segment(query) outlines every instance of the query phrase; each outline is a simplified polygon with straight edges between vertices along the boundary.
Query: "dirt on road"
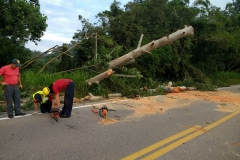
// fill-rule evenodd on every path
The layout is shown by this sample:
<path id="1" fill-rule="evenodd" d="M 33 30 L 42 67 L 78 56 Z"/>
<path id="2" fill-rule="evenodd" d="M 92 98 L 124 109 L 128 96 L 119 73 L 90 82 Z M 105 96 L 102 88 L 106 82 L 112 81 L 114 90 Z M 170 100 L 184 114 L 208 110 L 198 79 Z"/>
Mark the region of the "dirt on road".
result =
<path id="1" fill-rule="evenodd" d="M 218 107 L 218 111 L 228 112 L 232 112 L 238 110 L 240 110 L 240 93 L 235 93 L 227 91 L 214 91 L 208 92 L 198 91 L 194 90 L 196 91 L 186 91 L 178 93 L 170 93 L 166 95 L 154 96 L 148 97 L 144 97 L 137 99 L 128 99 L 124 102 L 119 102 L 125 105 L 128 105 L 131 110 L 134 110 L 134 114 L 131 116 L 140 117 L 147 114 L 149 114 L 162 113 L 170 109 L 189 106 L 189 104 L 191 104 L 197 101 L 202 100 L 211 102 L 216 103 Z M 100 123 L 104 124 L 113 123 L 117 121 L 113 119 L 112 119 L 103 119 Z M 119 99 L 115 98 L 114 101 L 120 101 L 123 99 Z"/>
<path id="2" fill-rule="evenodd" d="M 189 104 L 193 103 L 194 101 L 203 100 L 213 102 L 218 104 L 218 110 L 226 112 L 232 112 L 240 109 L 240 94 L 238 93 L 234 93 L 227 91 L 215 91 L 211 92 L 193 91 L 184 91 L 186 92 L 174 93 L 170 93 L 164 96 L 164 100 L 161 102 L 158 101 L 156 97 L 152 97 L 142 98 L 136 101 L 137 104 L 143 107 L 139 111 L 139 106 L 137 111 L 137 113 L 141 113 L 141 112 L 145 113 L 147 112 L 148 113 L 163 112 L 169 109 L 187 106 Z M 161 108 L 158 107 L 161 106 Z"/>

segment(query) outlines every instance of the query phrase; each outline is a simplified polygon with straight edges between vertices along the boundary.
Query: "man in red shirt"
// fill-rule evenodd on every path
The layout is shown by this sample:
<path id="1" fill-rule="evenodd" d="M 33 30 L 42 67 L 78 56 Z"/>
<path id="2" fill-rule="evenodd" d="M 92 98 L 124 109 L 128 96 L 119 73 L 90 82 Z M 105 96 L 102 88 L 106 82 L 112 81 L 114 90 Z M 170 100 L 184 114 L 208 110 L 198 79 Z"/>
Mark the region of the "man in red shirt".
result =
<path id="1" fill-rule="evenodd" d="M 7 110 L 8 116 L 9 118 L 13 118 L 13 109 L 12 102 L 14 102 L 15 112 L 15 116 L 27 115 L 26 114 L 26 113 L 21 112 L 20 109 L 20 97 L 19 88 L 22 88 L 22 86 L 19 69 L 20 65 L 20 61 L 17 59 L 13 59 L 11 63 L 11 64 L 4 66 L 0 69 L 0 76 L 3 76 L 4 81 L 0 81 L 0 84 L 4 86 L 4 93 L 5 99 L 7 103 Z"/>
<path id="2" fill-rule="evenodd" d="M 60 117 L 63 118 L 69 118 L 71 115 L 73 103 L 74 93 L 75 84 L 74 83 L 71 79 L 59 79 L 57 80 L 49 86 L 50 92 L 51 93 L 55 95 L 56 102 L 58 110 L 59 108 L 60 110 L 60 98 L 59 93 L 65 91 L 64 100 L 64 105 L 61 112 L 60 113 Z M 54 106 L 52 106 L 52 109 L 57 108 Z M 54 102 L 53 104 L 55 105 Z"/>

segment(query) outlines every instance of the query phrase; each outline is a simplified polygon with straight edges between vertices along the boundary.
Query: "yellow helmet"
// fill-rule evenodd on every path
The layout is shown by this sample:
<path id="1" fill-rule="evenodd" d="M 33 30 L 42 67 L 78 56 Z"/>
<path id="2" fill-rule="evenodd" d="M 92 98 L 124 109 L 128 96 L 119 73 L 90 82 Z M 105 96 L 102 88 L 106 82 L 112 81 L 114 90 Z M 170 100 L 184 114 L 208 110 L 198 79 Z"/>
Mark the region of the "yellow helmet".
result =
<path id="1" fill-rule="evenodd" d="M 46 96 L 50 93 L 50 89 L 48 87 L 44 87 L 43 90 L 42 90 L 44 95 Z"/>

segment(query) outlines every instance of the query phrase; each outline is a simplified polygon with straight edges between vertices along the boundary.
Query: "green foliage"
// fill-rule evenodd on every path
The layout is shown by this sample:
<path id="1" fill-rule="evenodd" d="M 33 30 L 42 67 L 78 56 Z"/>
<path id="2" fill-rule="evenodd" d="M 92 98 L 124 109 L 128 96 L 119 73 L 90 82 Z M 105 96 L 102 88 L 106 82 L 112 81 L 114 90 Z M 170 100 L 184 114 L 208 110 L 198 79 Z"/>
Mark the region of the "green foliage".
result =
<path id="1" fill-rule="evenodd" d="M 0 107 L 0 112 L 5 112 L 6 110 L 6 104 L 4 100 L 5 98 L 4 97 L 4 93 L 2 88 L 0 91 L 0 102 L 1 100 Z"/>
<path id="2" fill-rule="evenodd" d="M 185 79 L 193 79 L 193 82 L 206 83 L 208 75 L 219 72 L 232 71 L 237 71 L 240 66 L 239 42 L 240 20 L 238 13 L 238 1 L 233 1 L 233 3 L 229 3 L 227 9 L 223 11 L 211 4 L 210 1 L 196 1 L 193 6 L 189 6 L 189 0 L 172 0 L 174 1 L 158 0 L 134 1 L 126 4 L 124 9 L 120 8 L 121 2 L 114 0 L 109 9 L 97 14 L 98 23 L 92 24 L 82 16 L 78 15 L 82 25 L 82 29 L 76 32 L 71 45 L 79 43 L 71 52 L 75 57 L 69 61 L 65 59 L 68 57 L 65 55 L 55 60 L 44 69 L 52 73 L 74 68 L 87 68 L 91 71 L 93 75 L 106 71 L 111 61 L 134 50 L 139 43 L 140 34 L 144 34 L 142 45 L 146 44 L 154 40 L 159 39 L 174 32 L 179 29 L 184 27 L 184 25 L 192 25 L 195 31 L 194 36 L 190 36 L 179 39 L 175 41 L 170 45 L 166 45 L 151 51 L 152 55 L 146 54 L 136 59 L 136 63 L 127 66 L 114 69 L 115 73 L 126 74 L 143 75 L 146 79 L 151 78 L 156 81 L 181 81 Z M 39 62 L 34 68 L 38 68 L 42 64 L 60 53 L 54 53 L 46 56 L 44 60 Z M 67 66 L 68 61 L 71 65 Z"/>
<path id="3" fill-rule="evenodd" d="M 133 78 L 130 78 L 130 81 L 129 78 L 121 77 L 117 77 L 113 75 L 108 78 L 110 79 L 106 79 L 105 86 L 103 87 L 108 88 L 108 93 L 120 93 L 124 96 L 132 96 L 138 93 L 139 91 L 140 85 L 141 87 L 138 77 L 137 79 Z"/>
<path id="4" fill-rule="evenodd" d="M 19 0 L 15 1 L 0 1 L 1 3 L 1 21 L 1 36 L 5 38 L 10 39 L 13 41 L 19 41 L 25 42 L 26 40 L 35 41 L 39 41 L 43 34 L 47 26 L 46 21 L 47 17 L 42 15 L 40 12 L 40 6 L 38 0 L 34 1 Z"/>
<path id="5" fill-rule="evenodd" d="M 15 57 L 20 59 L 20 61 L 24 61 L 28 60 L 31 56 L 30 54 L 30 50 L 27 50 L 24 46 L 26 42 L 31 41 L 36 43 L 36 41 L 40 41 L 44 31 L 45 31 L 47 26 L 46 21 L 47 17 L 40 13 L 40 6 L 38 0 L 32 1 L 23 0 L 11 1 L 1 0 L 0 3 L 0 49 L 1 47 L 0 54 L 0 64 L 2 65 L 7 64 Z"/>
<path id="6" fill-rule="evenodd" d="M 141 92 L 140 89 L 141 88 L 145 86 L 148 86 L 148 88 L 156 88 L 161 84 L 150 78 L 148 79 L 142 79 L 140 76 L 135 78 L 127 78 L 123 77 L 121 78 L 113 75 L 103 81 L 99 84 L 93 84 L 89 87 L 86 83 L 86 80 L 94 76 L 94 74 L 90 72 L 82 71 L 78 71 L 70 73 L 61 73 L 54 75 L 53 75 L 46 73 L 39 73 L 38 72 L 37 77 L 35 72 L 31 71 L 27 71 L 23 73 L 22 72 L 21 80 L 22 78 L 23 87 L 24 88 L 20 91 L 26 95 L 20 97 L 26 97 L 27 94 L 31 99 L 31 95 L 37 91 L 42 89 L 43 87 L 48 86 L 56 80 L 62 78 L 68 78 L 72 79 L 75 83 L 75 97 L 80 98 L 84 97 L 89 94 L 87 93 L 91 93 L 94 95 L 107 97 L 108 94 L 113 93 L 120 93 L 125 96 L 132 96 Z M 161 93 L 161 91 L 156 91 L 158 92 L 144 92 L 145 95 L 152 95 L 157 93 Z"/>
<path id="7" fill-rule="evenodd" d="M 173 85 L 174 86 L 182 86 L 191 87 L 195 86 L 194 81 L 192 78 L 187 78 L 189 79 L 183 79 L 185 80 L 175 82 Z"/>
<path id="8" fill-rule="evenodd" d="M 231 12 L 233 11 L 227 10 L 223 12 L 218 8 L 214 7 L 209 4 L 205 4 L 205 9 L 204 7 L 200 9 L 201 14 L 190 22 L 196 31 L 194 38 L 195 44 L 192 48 L 193 55 L 192 60 L 193 64 L 203 72 L 207 74 L 217 73 L 223 71 L 236 70 L 239 66 L 239 37 L 234 35 L 239 35 L 239 25 L 237 26 L 240 20 L 235 17 L 237 16 L 230 16 L 224 13 Z"/>
<path id="9" fill-rule="evenodd" d="M 216 88 L 218 88 L 211 83 L 203 83 L 205 84 L 201 83 L 196 83 L 196 88 L 201 91 L 216 91 Z"/>
<path id="10" fill-rule="evenodd" d="M 210 78 L 206 78 L 204 82 L 200 83 L 202 82 L 196 82 L 195 85 L 196 88 L 201 91 L 215 91 L 217 88 L 217 86 L 213 84 Z"/>
<path id="11" fill-rule="evenodd" d="M 219 72 L 215 74 L 213 74 L 209 76 L 212 81 L 212 83 L 218 86 L 219 87 L 227 87 L 231 85 L 233 85 L 240 84 L 240 74 L 236 72 Z"/>
<path id="12" fill-rule="evenodd" d="M 61 54 L 59 65 L 58 63 L 58 71 L 63 71 L 71 69 L 73 67 L 73 63 L 72 56 L 71 58 L 69 52 L 70 51 L 66 52 L 67 51 L 68 50 L 67 45 L 68 44 L 63 44 L 61 50 L 59 54 Z M 64 51 L 67 54 L 62 54 L 63 53 Z"/>
<path id="13" fill-rule="evenodd" d="M 73 73 L 61 73 L 53 75 L 52 74 L 44 73 L 45 72 L 36 74 L 34 71 L 26 71 L 22 73 L 21 77 L 23 85 L 22 93 L 23 92 L 25 92 L 29 93 L 29 97 L 30 96 L 37 91 L 42 89 L 47 86 L 47 87 L 51 85 L 50 84 L 57 80 L 57 79 L 66 78 L 72 79 L 75 83 L 76 92 L 75 96 L 78 97 L 85 96 L 88 92 L 86 81 L 87 79 L 90 75 L 88 73 L 87 75 L 85 71 L 76 71 Z"/>
<path id="14" fill-rule="evenodd" d="M 30 97 L 35 91 L 40 90 L 45 86 L 49 85 L 57 79 L 62 78 L 69 78 L 73 79 L 76 85 L 75 90 L 75 97 L 80 98 L 85 96 L 89 93 L 95 95 L 107 97 L 108 93 L 122 93 L 123 96 L 128 96 L 132 97 L 136 94 L 143 96 L 147 96 L 164 93 L 161 89 L 154 92 L 150 90 L 140 90 L 145 86 L 149 89 L 154 89 L 161 85 L 161 81 L 175 81 L 173 86 L 185 86 L 189 87 L 196 86 L 199 90 L 212 91 L 217 87 L 239 84 L 240 56 L 240 17 L 239 12 L 240 4 L 240 0 L 233 0 L 232 3 L 228 3 L 224 11 L 219 8 L 212 5 L 209 0 L 201 0 L 195 1 L 193 6 L 189 6 L 189 0 L 135 0 L 127 3 L 122 10 L 120 2 L 114 0 L 108 10 L 103 11 L 97 15 L 98 23 L 92 24 L 82 16 L 78 15 L 82 25 L 82 29 L 77 31 L 74 35 L 71 44 L 63 44 L 61 49 L 45 56 L 34 62 L 26 69 L 21 70 L 22 79 L 24 88 L 21 91 L 21 97 Z M 40 5 L 38 0 L 26 0 L 8 1 L 0 0 L 0 65 L 2 66 L 11 62 L 14 57 L 19 58 L 22 63 L 40 54 L 35 51 L 32 52 L 23 46 L 27 41 L 38 42 L 47 26 L 46 21 L 47 17 L 40 13 Z M 194 35 L 182 38 L 175 41 L 170 45 L 162 46 L 151 51 L 153 54 L 146 54 L 137 58 L 134 64 L 114 68 L 115 74 L 135 75 L 136 78 L 117 77 L 113 74 L 108 78 L 103 80 L 98 84 L 87 85 L 86 80 L 95 76 L 107 70 L 109 66 L 109 62 L 136 49 L 139 42 L 140 35 L 144 34 L 141 46 L 168 35 L 184 27 L 184 25 L 192 25 L 194 29 Z M 65 54 L 51 62 L 48 66 L 44 66 L 48 62 L 77 43 L 78 45 L 70 51 L 66 53 L 75 57 L 71 58 Z M 28 110 L 32 107 L 31 102 L 24 107 Z M 43 73 L 38 72 L 44 67 Z"/>
<path id="15" fill-rule="evenodd" d="M 18 58 L 20 60 L 20 64 L 21 63 L 25 61 L 31 57 L 31 52 L 30 50 L 25 48 L 24 46 L 20 46 L 13 43 L 8 40 L 1 40 L 1 37 L 0 40 L 0 49 L 1 47 L 0 54 L 0 67 L 4 66 L 5 65 L 10 64 L 12 59 L 14 58 Z"/>
<path id="16" fill-rule="evenodd" d="M 27 100 L 21 107 L 21 110 L 27 111 L 30 110 L 34 110 L 34 108 L 33 99 L 31 99 Z"/>
<path id="17" fill-rule="evenodd" d="M 110 93 L 108 89 L 109 88 L 104 85 L 106 84 L 92 84 L 92 85 L 88 87 L 89 94 L 90 93 L 92 93 L 94 95 L 102 96 L 106 98 L 107 98 L 109 93 Z"/>

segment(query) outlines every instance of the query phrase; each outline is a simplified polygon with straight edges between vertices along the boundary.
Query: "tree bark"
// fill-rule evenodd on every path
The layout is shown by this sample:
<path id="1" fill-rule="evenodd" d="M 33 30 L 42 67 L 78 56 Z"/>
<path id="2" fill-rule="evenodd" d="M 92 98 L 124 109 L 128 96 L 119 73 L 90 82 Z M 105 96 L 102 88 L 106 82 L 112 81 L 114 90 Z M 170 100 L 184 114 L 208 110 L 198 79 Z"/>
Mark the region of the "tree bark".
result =
<path id="1" fill-rule="evenodd" d="M 111 94 L 108 94 L 108 96 L 109 98 L 114 97 L 122 97 L 122 94 L 120 93 L 115 93 Z"/>
<path id="2" fill-rule="evenodd" d="M 140 43 L 138 44 L 138 48 L 125 55 L 118 58 L 114 60 L 109 62 L 109 68 L 114 68 L 124 64 L 131 60 L 135 59 L 140 56 L 146 53 L 151 53 L 150 51 L 159 47 L 163 46 L 167 44 L 172 44 L 173 42 L 174 41 L 178 39 L 189 35 L 193 35 L 194 34 L 194 30 L 192 26 L 187 27 L 186 25 L 185 28 L 184 28 L 173 33 L 169 35 L 155 41 L 154 40 L 151 42 L 141 47 L 139 47 L 140 45 Z M 142 37 L 142 35 L 140 40 L 141 42 Z"/>
<path id="3" fill-rule="evenodd" d="M 105 78 L 108 78 L 109 76 L 110 75 L 114 72 L 112 71 L 114 70 L 111 69 L 107 70 L 107 71 L 100 74 L 88 80 L 86 80 L 87 84 L 90 85 L 93 83 L 99 84 L 100 81 Z"/>

